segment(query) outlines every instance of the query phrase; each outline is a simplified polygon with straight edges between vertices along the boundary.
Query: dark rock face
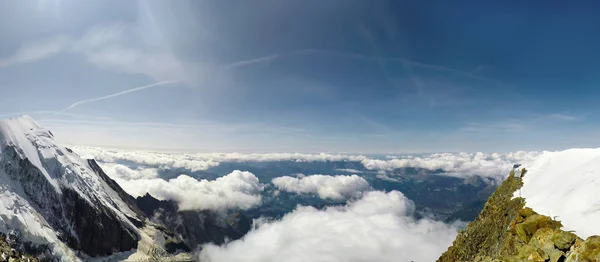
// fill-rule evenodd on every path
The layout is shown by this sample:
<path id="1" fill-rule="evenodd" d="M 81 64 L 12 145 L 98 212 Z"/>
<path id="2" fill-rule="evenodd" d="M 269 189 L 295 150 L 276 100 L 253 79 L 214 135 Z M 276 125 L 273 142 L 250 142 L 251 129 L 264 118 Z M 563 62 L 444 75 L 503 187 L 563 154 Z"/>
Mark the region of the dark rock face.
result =
<path id="1" fill-rule="evenodd" d="M 42 172 L 27 159 L 21 159 L 12 147 L 8 146 L 2 150 L 4 157 L 0 167 L 16 182 L 20 183 L 27 198 L 31 201 L 35 208 L 45 219 L 57 234 L 59 239 L 75 250 L 79 250 L 90 256 L 103 256 L 118 252 L 130 250 L 137 247 L 139 237 L 133 228 L 123 223 L 113 211 L 102 205 L 94 206 L 71 188 L 60 186 L 60 195 L 44 176 Z M 62 172 L 59 170 L 49 168 L 48 172 Z M 99 201 L 97 198 L 90 201 Z"/>
<path id="2" fill-rule="evenodd" d="M 153 221 L 164 225 L 165 227 L 181 236 L 188 247 L 195 248 L 200 244 L 211 242 L 215 244 L 222 244 L 229 240 L 235 240 L 244 236 L 251 229 L 251 221 L 242 212 L 237 212 L 230 214 L 221 214 L 210 211 L 198 211 L 188 210 L 182 211 L 178 210 L 177 202 L 171 201 L 159 200 L 148 194 L 137 198 L 136 202 L 140 209 Z"/>
<path id="3" fill-rule="evenodd" d="M 78 238 L 71 237 L 66 241 L 67 245 L 77 250 L 81 250 L 91 256 L 105 256 L 117 252 L 126 251 L 131 249 L 137 247 L 138 235 L 131 229 L 126 227 L 115 217 L 113 213 L 102 206 L 100 209 L 91 208 L 86 200 L 82 199 L 77 193 L 69 189 L 63 189 L 64 201 L 64 205 L 71 215 L 70 220 Z"/>

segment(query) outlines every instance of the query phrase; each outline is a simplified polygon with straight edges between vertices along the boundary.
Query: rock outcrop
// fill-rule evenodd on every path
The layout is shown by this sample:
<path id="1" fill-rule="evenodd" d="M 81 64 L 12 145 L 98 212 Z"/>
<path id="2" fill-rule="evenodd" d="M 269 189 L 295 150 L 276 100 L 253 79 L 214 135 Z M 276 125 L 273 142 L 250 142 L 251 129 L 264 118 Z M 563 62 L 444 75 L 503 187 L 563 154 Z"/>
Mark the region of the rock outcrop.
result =
<path id="1" fill-rule="evenodd" d="M 159 200 L 153 197 L 149 193 L 143 196 L 136 198 L 136 202 L 139 207 L 152 222 L 163 225 L 171 231 L 181 236 L 187 247 L 194 249 L 202 244 L 211 242 L 218 245 L 229 241 L 238 239 L 245 235 L 251 228 L 251 221 L 243 213 L 239 211 L 227 214 L 211 211 L 179 210 L 177 203 L 173 201 L 163 200 Z"/>

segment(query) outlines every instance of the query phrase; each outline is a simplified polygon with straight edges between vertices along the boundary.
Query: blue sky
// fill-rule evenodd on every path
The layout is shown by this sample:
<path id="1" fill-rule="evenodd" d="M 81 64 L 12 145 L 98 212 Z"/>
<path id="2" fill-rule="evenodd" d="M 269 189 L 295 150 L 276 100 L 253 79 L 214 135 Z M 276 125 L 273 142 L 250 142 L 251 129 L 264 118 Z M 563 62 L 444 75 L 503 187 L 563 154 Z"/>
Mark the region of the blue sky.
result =
<path id="1" fill-rule="evenodd" d="M 47 1 L 4 2 L 0 5 L 0 115 L 5 118 L 27 113 L 54 132 L 65 143 L 147 149 L 210 152 L 345 152 L 368 153 L 403 152 L 552 150 L 573 147 L 598 147 L 600 131 L 597 118 L 600 76 L 599 52 L 600 2 L 587 1 L 565 4 L 558 1 L 504 1 L 493 3 L 486 1 L 291 1 L 269 0 L 243 1 Z"/>

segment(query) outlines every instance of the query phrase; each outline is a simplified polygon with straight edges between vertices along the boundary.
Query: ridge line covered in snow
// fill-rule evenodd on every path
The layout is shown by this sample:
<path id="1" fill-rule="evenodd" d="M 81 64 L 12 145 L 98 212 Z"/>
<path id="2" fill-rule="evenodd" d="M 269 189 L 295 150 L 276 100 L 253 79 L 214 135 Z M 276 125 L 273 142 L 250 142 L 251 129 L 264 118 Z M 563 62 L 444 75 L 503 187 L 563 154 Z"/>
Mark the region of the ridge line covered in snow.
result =
<path id="1" fill-rule="evenodd" d="M 593 235 L 600 235 L 600 186 L 600 148 L 594 149 L 570 149 L 558 152 L 545 152 L 533 162 L 523 165 L 527 170 L 523 178 L 523 186 L 520 191 L 521 196 L 526 200 L 526 206 L 541 214 L 549 216 L 562 222 L 565 230 L 573 230 L 576 234 L 584 239 Z M 519 197 L 519 192 L 515 192 L 514 196 Z"/>

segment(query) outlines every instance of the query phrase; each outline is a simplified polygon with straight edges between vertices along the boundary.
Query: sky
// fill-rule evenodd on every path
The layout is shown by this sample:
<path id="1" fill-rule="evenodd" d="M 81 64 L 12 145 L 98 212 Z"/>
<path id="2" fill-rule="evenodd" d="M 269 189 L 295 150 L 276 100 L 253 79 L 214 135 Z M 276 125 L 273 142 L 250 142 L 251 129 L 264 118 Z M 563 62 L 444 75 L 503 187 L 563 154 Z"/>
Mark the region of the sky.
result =
<path id="1" fill-rule="evenodd" d="M 504 1 L 496 3 L 477 1 L 283 1 L 279 0 L 229 1 L 114 1 L 39 0 L 39 1 L 0 2 L 0 119 L 27 114 L 52 131 L 60 141 L 68 144 L 171 151 L 208 152 L 346 152 L 350 153 L 503 152 L 522 150 L 555 150 L 576 147 L 597 147 L 600 143 L 597 101 L 600 97 L 600 53 L 599 16 L 600 2 L 582 1 L 567 4 L 556 1 Z"/>

